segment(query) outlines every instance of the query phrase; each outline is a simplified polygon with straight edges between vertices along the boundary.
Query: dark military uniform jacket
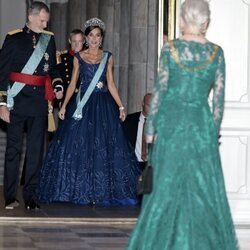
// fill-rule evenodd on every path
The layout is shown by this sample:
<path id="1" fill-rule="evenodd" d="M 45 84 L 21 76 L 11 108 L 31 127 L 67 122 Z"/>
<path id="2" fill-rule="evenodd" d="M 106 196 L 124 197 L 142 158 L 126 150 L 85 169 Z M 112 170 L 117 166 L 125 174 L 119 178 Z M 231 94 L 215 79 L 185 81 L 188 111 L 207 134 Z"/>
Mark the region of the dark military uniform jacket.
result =
<path id="1" fill-rule="evenodd" d="M 70 82 L 72 74 L 73 66 L 73 64 L 74 54 L 69 51 L 65 50 L 65 51 L 60 52 L 59 59 L 58 58 L 58 63 L 57 67 L 60 72 L 60 74 L 62 78 L 63 82 L 63 86 L 65 90 L 68 86 Z"/>
<path id="2" fill-rule="evenodd" d="M 64 93 L 66 93 L 66 90 L 71 80 L 73 68 L 74 52 L 71 50 L 64 50 L 66 51 L 59 52 L 59 55 L 57 68 L 59 71 L 63 81 Z M 76 88 L 78 89 L 80 84 L 80 79 L 79 77 Z"/>
<path id="3" fill-rule="evenodd" d="M 24 67 L 31 56 L 40 37 L 40 33 L 35 33 L 26 26 L 22 29 L 7 33 L 0 55 L 0 104 L 6 103 L 6 93 L 8 86 L 12 86 L 13 82 L 9 80 L 9 74 L 12 72 L 21 72 Z M 34 116 L 46 115 L 48 108 L 47 102 L 44 97 L 45 95 L 44 86 L 37 86 L 25 85 L 23 89 L 14 98 L 14 107 L 12 111 L 13 112 L 21 115 Z M 53 86 L 61 84 L 60 74 L 56 68 L 56 48 L 53 33 L 46 31 L 42 31 L 45 33 L 51 36 L 51 37 L 43 57 L 33 74 L 34 75 L 44 76 L 49 74 L 52 78 Z"/>

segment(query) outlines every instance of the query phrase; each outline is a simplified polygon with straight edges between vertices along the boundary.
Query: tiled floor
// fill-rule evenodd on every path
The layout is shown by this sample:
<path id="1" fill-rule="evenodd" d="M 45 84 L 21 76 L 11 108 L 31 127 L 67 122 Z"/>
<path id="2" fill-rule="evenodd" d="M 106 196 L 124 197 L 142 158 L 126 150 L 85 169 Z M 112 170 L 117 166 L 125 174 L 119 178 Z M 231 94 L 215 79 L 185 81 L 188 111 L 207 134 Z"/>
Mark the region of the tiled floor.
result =
<path id="1" fill-rule="evenodd" d="M 123 224 L 115 225 L 110 225 L 106 224 L 100 225 L 87 225 L 79 223 L 68 223 L 64 224 L 52 223 L 3 223 L 0 232 L 0 249 L 12 250 L 16 249 L 21 250 L 33 250 L 37 249 L 42 250 L 46 249 L 57 250 L 57 249 L 64 250 L 74 249 L 75 250 L 116 250 L 120 250 L 124 249 L 128 236 L 131 230 L 132 225 Z"/>
<path id="2" fill-rule="evenodd" d="M 43 205 L 41 210 L 37 211 L 26 211 L 22 203 L 16 210 L 4 210 L 3 201 L 0 197 L 0 250 L 59 250 L 120 250 L 124 249 L 130 233 L 138 215 L 140 207 L 102 207 L 80 206 L 71 204 L 59 203 L 48 205 Z M 250 225 L 237 225 L 237 232 L 242 250 L 250 250 Z"/>
<path id="3" fill-rule="evenodd" d="M 119 250 L 124 248 L 134 223 L 139 212 L 139 207 L 112 207 L 108 208 L 102 207 L 96 207 L 80 206 L 69 204 L 58 203 L 50 205 L 43 205 L 41 210 L 37 211 L 27 211 L 21 206 L 14 210 L 5 210 L 2 205 L 0 212 L 0 249 L 11 250 L 15 249 L 22 250 L 49 249 L 54 250 L 58 249 L 67 250 L 72 249 L 104 250 Z"/>
<path id="4" fill-rule="evenodd" d="M 83 206 L 66 203 L 55 203 L 48 205 L 41 205 L 41 209 L 36 211 L 29 211 L 25 210 L 21 197 L 19 198 L 20 202 L 20 206 L 13 210 L 5 210 L 3 198 L 0 194 L 0 250 L 43 250 L 72 249 L 105 250 L 118 250 L 123 249 L 127 241 L 129 235 L 139 213 L 140 206 L 114 207 Z M 2 186 L 0 187 L 0 191 L 2 195 Z"/>

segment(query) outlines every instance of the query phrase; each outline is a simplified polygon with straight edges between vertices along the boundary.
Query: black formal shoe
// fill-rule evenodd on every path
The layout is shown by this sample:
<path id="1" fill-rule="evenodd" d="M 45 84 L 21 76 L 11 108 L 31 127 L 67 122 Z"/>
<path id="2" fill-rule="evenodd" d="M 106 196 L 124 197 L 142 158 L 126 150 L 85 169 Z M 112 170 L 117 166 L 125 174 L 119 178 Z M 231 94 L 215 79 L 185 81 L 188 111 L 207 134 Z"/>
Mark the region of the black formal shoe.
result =
<path id="1" fill-rule="evenodd" d="M 40 205 L 35 201 L 34 200 L 30 200 L 30 201 L 25 202 L 25 208 L 28 210 L 35 210 L 33 209 L 38 210 L 40 209 Z"/>

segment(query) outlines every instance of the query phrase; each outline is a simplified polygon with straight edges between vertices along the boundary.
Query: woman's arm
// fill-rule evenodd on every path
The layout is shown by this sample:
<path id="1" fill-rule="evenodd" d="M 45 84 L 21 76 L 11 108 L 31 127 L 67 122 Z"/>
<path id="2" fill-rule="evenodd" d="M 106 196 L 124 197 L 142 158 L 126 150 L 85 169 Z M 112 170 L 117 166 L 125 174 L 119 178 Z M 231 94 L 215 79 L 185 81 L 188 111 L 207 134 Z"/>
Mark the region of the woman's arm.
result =
<path id="1" fill-rule="evenodd" d="M 64 120 L 65 117 L 66 107 L 70 99 L 74 93 L 76 88 L 77 81 L 79 76 L 79 64 L 77 58 L 75 57 L 73 61 L 73 69 L 72 74 L 71 81 L 67 89 L 65 98 L 61 108 L 58 115 L 60 119 Z"/>
<path id="2" fill-rule="evenodd" d="M 119 107 L 120 114 L 119 117 L 122 121 L 124 121 L 126 117 L 125 110 L 118 92 L 116 85 L 114 81 L 113 72 L 113 67 L 114 61 L 113 63 L 113 58 L 111 55 L 108 62 L 107 72 L 107 76 L 106 74 L 107 80 L 107 82 L 109 91 L 117 104 Z"/>
<path id="3" fill-rule="evenodd" d="M 219 134 L 221 124 L 223 116 L 224 109 L 225 89 L 225 62 L 224 53 L 222 49 L 220 48 L 218 52 L 218 63 L 216 72 L 215 77 L 214 87 L 213 100 L 213 115 L 214 121 L 218 134 Z"/>
<path id="4" fill-rule="evenodd" d="M 170 48 L 169 43 L 166 43 L 163 47 L 161 51 L 160 61 L 159 62 L 159 68 L 157 76 L 156 82 L 153 88 L 153 94 L 150 102 L 150 106 L 145 130 L 146 132 L 146 139 L 147 143 L 153 143 L 156 139 L 156 131 L 155 124 L 157 119 L 158 113 L 162 100 L 166 93 L 168 88 L 169 70 L 169 62 Z"/>

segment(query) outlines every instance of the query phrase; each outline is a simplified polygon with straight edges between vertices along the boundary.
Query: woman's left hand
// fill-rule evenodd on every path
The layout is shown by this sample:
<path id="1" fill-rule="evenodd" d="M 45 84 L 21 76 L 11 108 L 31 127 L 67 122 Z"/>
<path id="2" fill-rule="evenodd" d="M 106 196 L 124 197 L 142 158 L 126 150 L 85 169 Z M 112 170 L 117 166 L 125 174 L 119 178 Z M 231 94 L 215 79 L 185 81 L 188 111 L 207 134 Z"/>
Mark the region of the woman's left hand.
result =
<path id="1" fill-rule="evenodd" d="M 63 106 L 62 106 L 58 113 L 59 118 L 62 120 L 66 119 L 65 118 L 66 108 Z"/>
<path id="2" fill-rule="evenodd" d="M 120 114 L 119 117 L 123 123 L 124 119 L 125 121 L 126 115 L 126 114 L 124 110 L 120 110 Z"/>

